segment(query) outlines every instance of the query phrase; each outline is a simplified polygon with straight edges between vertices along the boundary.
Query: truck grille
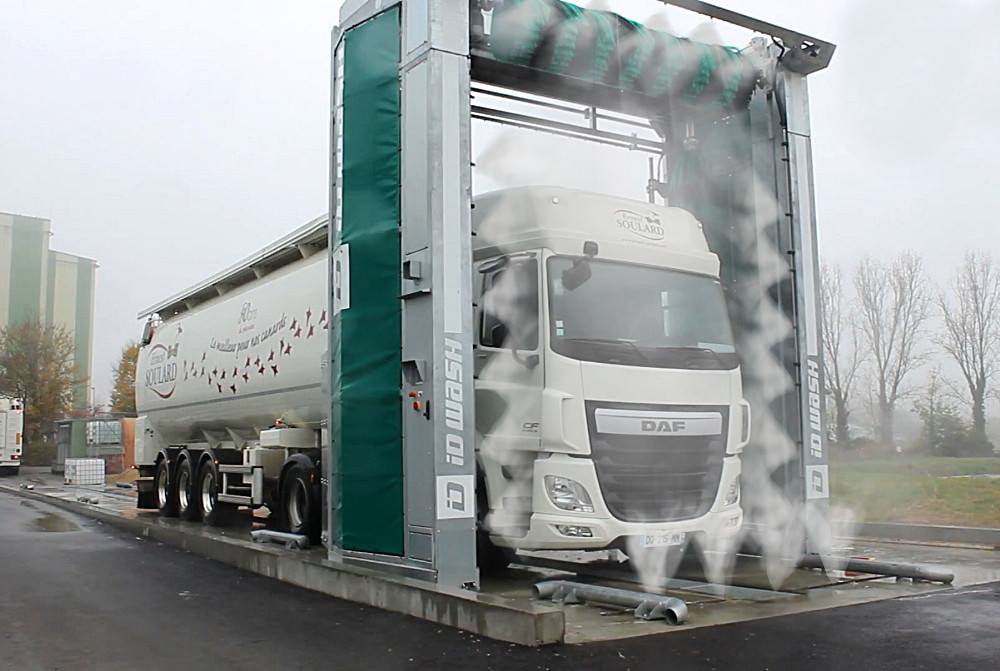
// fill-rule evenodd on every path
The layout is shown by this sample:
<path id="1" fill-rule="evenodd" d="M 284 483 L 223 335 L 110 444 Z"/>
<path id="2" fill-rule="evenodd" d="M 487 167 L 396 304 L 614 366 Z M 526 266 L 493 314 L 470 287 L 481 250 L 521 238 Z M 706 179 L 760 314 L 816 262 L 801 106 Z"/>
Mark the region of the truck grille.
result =
<path id="1" fill-rule="evenodd" d="M 728 408 L 724 406 L 675 406 L 599 403 L 587 402 L 587 415 L 592 455 L 600 488 L 606 505 L 614 517 L 624 522 L 664 522 L 696 518 L 708 512 L 717 495 L 725 454 L 725 441 L 728 434 Z M 598 432 L 595 412 L 597 408 L 665 412 L 719 412 L 722 416 L 722 432 L 718 435 L 675 436 L 665 435 L 623 435 Z"/>

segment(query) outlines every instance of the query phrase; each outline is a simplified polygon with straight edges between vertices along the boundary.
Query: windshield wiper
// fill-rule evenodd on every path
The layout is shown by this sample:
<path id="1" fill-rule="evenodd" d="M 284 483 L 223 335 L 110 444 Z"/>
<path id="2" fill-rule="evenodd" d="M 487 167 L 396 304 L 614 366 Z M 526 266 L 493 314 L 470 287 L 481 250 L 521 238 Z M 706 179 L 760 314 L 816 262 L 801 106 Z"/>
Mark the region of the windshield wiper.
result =
<path id="1" fill-rule="evenodd" d="M 618 339 L 586 338 L 562 338 L 566 341 L 583 343 L 588 344 L 597 344 L 624 345 L 633 351 L 637 356 L 641 360 L 648 363 L 649 359 L 634 342 L 628 340 Z"/>

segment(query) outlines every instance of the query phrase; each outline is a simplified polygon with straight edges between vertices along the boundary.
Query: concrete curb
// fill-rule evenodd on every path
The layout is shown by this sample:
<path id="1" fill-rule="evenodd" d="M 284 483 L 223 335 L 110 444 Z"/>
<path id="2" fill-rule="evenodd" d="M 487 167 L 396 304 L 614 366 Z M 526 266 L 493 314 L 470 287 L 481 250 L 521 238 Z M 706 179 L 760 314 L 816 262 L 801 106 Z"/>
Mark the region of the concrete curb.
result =
<path id="1" fill-rule="evenodd" d="M 861 538 L 881 539 L 903 541 L 941 543 L 957 543 L 984 546 L 1000 549 L 1000 529 L 952 526 L 919 525 L 882 522 L 862 523 L 855 532 L 855 536 Z"/>
<path id="2" fill-rule="evenodd" d="M 235 567 L 338 598 L 368 605 L 461 629 L 482 636 L 527 646 L 538 646 L 562 642 L 565 634 L 565 617 L 561 609 L 544 604 L 524 604 L 498 596 L 438 589 L 427 583 L 403 577 L 389 576 L 359 567 L 343 565 L 313 554 L 303 555 L 296 552 L 223 535 L 198 526 L 139 513 L 133 517 L 98 507 L 34 491 L 0 485 L 0 491 L 37 501 L 101 521 L 140 536 L 178 547 Z"/>

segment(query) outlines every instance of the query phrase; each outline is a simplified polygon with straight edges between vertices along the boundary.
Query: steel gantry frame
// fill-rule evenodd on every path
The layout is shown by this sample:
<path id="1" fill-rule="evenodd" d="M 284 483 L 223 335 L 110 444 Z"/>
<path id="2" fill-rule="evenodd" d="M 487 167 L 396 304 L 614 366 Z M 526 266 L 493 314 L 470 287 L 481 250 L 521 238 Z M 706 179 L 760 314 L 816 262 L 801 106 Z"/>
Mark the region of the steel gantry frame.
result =
<path id="1" fill-rule="evenodd" d="M 331 315 L 350 306 L 341 293 L 351 269 L 339 241 L 344 166 L 343 93 L 345 70 L 343 45 L 355 29 L 390 10 L 398 13 L 400 118 L 399 250 L 400 334 L 403 499 L 401 515 L 404 532 L 401 552 L 359 551 L 345 545 L 338 525 L 344 506 L 365 506 L 365 501 L 343 501 L 336 455 L 342 447 L 331 437 L 333 458 L 328 460 L 328 546 L 333 557 L 415 575 L 454 588 L 479 586 L 476 565 L 475 431 L 472 370 L 473 310 L 471 251 L 471 127 L 473 119 L 546 132 L 662 156 L 676 148 L 676 142 L 624 92 L 499 62 L 470 40 L 470 12 L 481 10 L 476 0 L 346 0 L 338 27 L 334 30 L 332 56 L 330 197 Z M 779 280 L 791 295 L 781 306 L 793 329 L 782 362 L 794 380 L 794 388 L 779 399 L 769 399 L 799 453 L 783 484 L 814 513 L 823 514 L 829 495 L 822 407 L 822 367 L 811 147 L 806 77 L 828 66 L 835 47 L 827 42 L 696 0 L 660 1 L 764 34 L 748 49 L 772 64 L 748 114 L 753 131 L 752 172 L 767 178 L 756 182 L 757 197 L 777 201 L 769 210 L 761 209 L 754 235 L 770 236 L 788 260 Z M 502 103 L 513 102 L 533 112 L 504 110 Z M 331 435 L 339 420 L 335 404 L 331 411 Z M 339 354 L 331 347 L 330 368 Z M 774 287 L 760 286 L 761 297 Z"/>

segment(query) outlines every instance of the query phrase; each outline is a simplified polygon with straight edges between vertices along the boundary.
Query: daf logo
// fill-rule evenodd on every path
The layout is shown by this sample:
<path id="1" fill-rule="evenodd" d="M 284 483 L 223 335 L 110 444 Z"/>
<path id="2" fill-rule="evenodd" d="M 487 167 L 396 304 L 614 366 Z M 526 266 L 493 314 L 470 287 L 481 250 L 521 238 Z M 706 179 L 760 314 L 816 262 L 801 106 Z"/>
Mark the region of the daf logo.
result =
<path id="1" fill-rule="evenodd" d="M 641 420 L 641 430 L 645 433 L 676 433 L 686 431 L 686 420 Z"/>
<path id="2" fill-rule="evenodd" d="M 616 225 L 619 230 L 625 231 L 645 239 L 653 241 L 660 241 L 664 239 L 665 235 L 663 224 L 658 214 L 654 213 L 643 214 L 629 210 L 618 210 L 615 214 Z"/>
<path id="3" fill-rule="evenodd" d="M 723 415 L 716 410 L 674 412 L 667 410 L 660 412 L 649 410 L 633 410 L 626 408 L 599 408 L 594 411 L 595 427 L 598 433 L 617 435 L 656 435 L 717 436 L 723 433 Z"/>

